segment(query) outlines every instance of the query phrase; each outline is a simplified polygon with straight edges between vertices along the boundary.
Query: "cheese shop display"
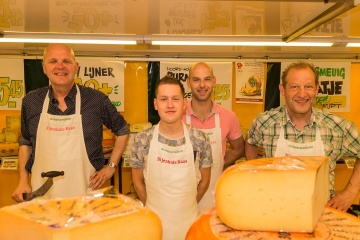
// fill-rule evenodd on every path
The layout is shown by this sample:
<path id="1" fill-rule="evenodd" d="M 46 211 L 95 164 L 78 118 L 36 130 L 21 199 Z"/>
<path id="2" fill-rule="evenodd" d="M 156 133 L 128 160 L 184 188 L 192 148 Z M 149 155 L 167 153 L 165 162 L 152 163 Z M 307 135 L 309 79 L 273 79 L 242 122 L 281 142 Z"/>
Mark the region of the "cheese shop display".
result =
<path id="1" fill-rule="evenodd" d="M 222 222 L 233 229 L 242 230 L 274 231 L 293 232 L 312 232 L 324 210 L 326 204 L 329 198 L 329 157 L 279 157 L 277 158 L 264 158 L 241 162 L 228 168 L 219 178 L 215 190 L 215 200 L 217 213 Z"/>
<path id="2" fill-rule="evenodd" d="M 102 129 L 103 134 L 102 141 L 102 147 L 103 153 L 108 153 L 112 152 L 113 148 L 114 148 L 115 140 L 115 135 L 111 130 L 107 128 L 103 125 L 103 131 Z"/>
<path id="3" fill-rule="evenodd" d="M 360 219 L 354 216 L 338 210 L 326 206 L 313 232 L 309 233 L 305 233 L 295 232 L 291 233 L 287 232 L 259 231 L 236 230 L 225 225 L 218 216 L 215 208 L 211 209 L 207 212 L 203 213 L 192 225 L 187 233 L 186 240 L 228 240 L 232 239 L 251 240 L 269 240 L 267 239 L 276 240 L 282 240 L 286 239 L 297 240 L 317 240 L 334 239 L 351 240 L 360 239 Z"/>
<path id="4" fill-rule="evenodd" d="M 110 240 L 127 239 L 131 240 L 138 239 L 161 240 L 162 236 L 161 222 L 159 218 L 155 213 L 144 207 L 137 201 L 129 197 L 122 195 L 113 195 L 116 197 L 80 197 L 61 199 L 36 199 L 31 201 L 4 207 L 0 209 L 0 239 L 13 240 L 26 240 L 30 239 L 43 240 L 78 240 L 82 239 L 91 240 L 96 240 L 103 239 Z"/>
<path id="5" fill-rule="evenodd" d="M 0 134 L 0 157 L 11 156 L 18 155 L 19 146 L 18 144 L 18 140 L 21 134 L 20 131 L 20 115 L 13 115 L 11 116 L 6 116 L 6 127 L 2 129 L 1 133 Z"/>

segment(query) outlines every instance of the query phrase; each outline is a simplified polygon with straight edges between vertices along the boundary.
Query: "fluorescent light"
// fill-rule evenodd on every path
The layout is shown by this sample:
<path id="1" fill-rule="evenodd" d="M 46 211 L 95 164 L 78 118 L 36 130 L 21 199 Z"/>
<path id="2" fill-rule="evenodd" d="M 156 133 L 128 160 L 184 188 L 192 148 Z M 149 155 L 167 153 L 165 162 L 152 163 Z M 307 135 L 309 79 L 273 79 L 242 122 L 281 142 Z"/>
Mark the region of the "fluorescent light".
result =
<path id="1" fill-rule="evenodd" d="M 333 43 L 327 42 L 322 42 L 318 43 L 312 42 L 288 42 L 290 43 L 282 42 L 229 42 L 215 42 L 207 41 L 209 42 L 203 41 L 152 41 L 151 44 L 154 45 L 175 45 L 179 46 L 183 45 L 190 46 L 278 46 L 282 47 L 291 46 L 304 46 L 329 47 L 333 45 Z"/>
<path id="2" fill-rule="evenodd" d="M 348 47 L 360 47 L 360 42 L 358 43 L 349 43 L 345 46 Z"/>
<path id="3" fill-rule="evenodd" d="M 104 44 L 127 45 L 136 45 L 138 40 L 137 39 L 137 35 L 131 35 L 109 34 L 85 34 L 77 33 L 79 34 L 69 33 L 56 33 L 48 32 L 50 33 L 30 32 L 1 32 L 0 42 L 13 43 L 57 43 L 80 44 Z"/>
<path id="4" fill-rule="evenodd" d="M 16 38 L 0 38 L 0 42 L 13 43 L 58 43 L 79 44 L 106 44 L 127 45 L 136 45 L 136 41 L 115 40 L 110 40 L 90 39 L 73 39 L 53 38 L 20 38 L 22 39 Z"/>
<path id="5" fill-rule="evenodd" d="M 200 35 L 149 35 L 145 41 L 153 45 L 188 46 L 275 46 L 284 47 L 288 46 L 293 47 L 307 46 L 322 47 L 329 47 L 333 45 L 333 41 L 329 41 L 328 37 L 325 41 L 319 41 L 319 39 L 313 39 L 316 41 L 311 41 L 308 37 L 297 41 L 289 42 L 288 43 L 283 41 L 281 35 L 269 36 L 244 36 L 228 35 L 224 36 Z"/>

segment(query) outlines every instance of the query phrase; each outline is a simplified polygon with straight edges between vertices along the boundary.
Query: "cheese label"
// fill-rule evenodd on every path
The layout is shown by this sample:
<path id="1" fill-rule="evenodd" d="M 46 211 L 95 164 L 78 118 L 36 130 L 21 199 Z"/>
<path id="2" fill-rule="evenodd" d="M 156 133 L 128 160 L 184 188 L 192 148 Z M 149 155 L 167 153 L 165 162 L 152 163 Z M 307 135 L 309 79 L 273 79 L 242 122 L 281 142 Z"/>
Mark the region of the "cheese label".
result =
<path id="1" fill-rule="evenodd" d="M 18 158 L 16 157 L 17 158 L 7 157 L 3 157 L 2 160 L 1 169 L 12 170 L 17 170 L 18 168 Z"/>
<path id="2" fill-rule="evenodd" d="M 355 164 L 356 158 L 346 158 L 345 161 L 346 164 L 349 169 L 353 169 Z"/>

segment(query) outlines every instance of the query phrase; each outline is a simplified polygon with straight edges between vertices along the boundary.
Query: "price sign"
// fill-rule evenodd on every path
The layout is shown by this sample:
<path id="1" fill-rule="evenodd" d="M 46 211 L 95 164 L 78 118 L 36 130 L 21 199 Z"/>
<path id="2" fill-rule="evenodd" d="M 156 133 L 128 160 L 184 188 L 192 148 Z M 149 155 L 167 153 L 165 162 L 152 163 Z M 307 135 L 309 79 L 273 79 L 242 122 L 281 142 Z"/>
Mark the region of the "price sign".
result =
<path id="1" fill-rule="evenodd" d="M 22 99 L 25 94 L 24 79 L 24 74 L 23 59 L 0 59 L 0 92 L 0 110 L 21 110 L 21 103 Z"/>
<path id="2" fill-rule="evenodd" d="M 124 110 L 124 61 L 102 61 L 82 60 L 78 60 L 79 64 L 79 70 L 78 74 L 75 79 L 76 83 L 83 86 L 92 88 L 100 91 L 107 95 L 111 101 L 118 111 L 123 112 Z"/>

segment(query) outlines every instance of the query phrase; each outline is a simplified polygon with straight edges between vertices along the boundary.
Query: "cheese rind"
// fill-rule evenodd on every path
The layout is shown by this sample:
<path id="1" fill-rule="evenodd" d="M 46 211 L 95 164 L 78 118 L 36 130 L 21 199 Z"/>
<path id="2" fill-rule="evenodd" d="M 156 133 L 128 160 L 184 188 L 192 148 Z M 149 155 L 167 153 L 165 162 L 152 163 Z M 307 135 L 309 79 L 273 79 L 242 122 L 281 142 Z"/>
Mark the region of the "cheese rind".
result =
<path id="1" fill-rule="evenodd" d="M 146 208 L 136 204 L 129 198 L 123 196 L 120 198 L 96 198 L 92 197 L 63 199 L 41 200 L 35 200 L 6 207 L 0 209 L 0 239 L 15 240 L 28 240 L 30 235 L 32 239 L 41 240 L 74 240 L 83 239 L 92 240 L 105 239 L 109 240 L 126 239 L 143 239 L 160 240 L 162 237 L 161 221 L 155 213 Z"/>
<path id="2" fill-rule="evenodd" d="M 216 209 L 220 219 L 228 226 L 235 229 L 240 230 L 276 231 L 295 232 L 312 232 L 314 229 L 324 209 L 329 197 L 329 157 L 287 157 L 285 158 L 268 158 L 252 160 L 240 163 L 229 168 L 222 174 L 217 183 L 215 193 Z"/>

